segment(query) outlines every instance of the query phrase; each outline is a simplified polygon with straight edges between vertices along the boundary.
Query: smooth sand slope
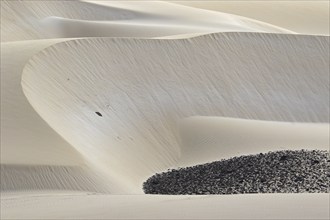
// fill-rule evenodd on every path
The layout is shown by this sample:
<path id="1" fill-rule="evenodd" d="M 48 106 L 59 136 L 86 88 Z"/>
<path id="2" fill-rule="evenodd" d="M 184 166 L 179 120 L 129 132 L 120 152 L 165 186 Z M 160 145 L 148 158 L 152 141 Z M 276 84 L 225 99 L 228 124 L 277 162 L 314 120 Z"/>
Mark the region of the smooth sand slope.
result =
<path id="1" fill-rule="evenodd" d="M 109 187 L 101 183 L 96 171 L 90 171 L 91 167 L 87 164 L 80 153 L 78 152 L 61 137 L 42 120 L 29 103 L 23 93 L 21 85 L 21 76 L 23 68 L 27 61 L 32 55 L 48 46 L 64 40 L 57 39 L 52 40 L 28 41 L 1 44 L 1 178 L 1 191 L 5 192 L 19 190 L 29 191 L 34 189 L 38 186 L 45 185 L 42 188 L 52 189 L 93 191 L 110 192 Z M 87 181 L 75 181 L 72 177 L 78 179 L 84 179 Z M 52 185 L 55 183 L 61 183 L 56 186 Z M 15 188 L 15 181 L 18 185 Z M 28 177 L 32 175 L 36 178 Z"/>
<path id="2" fill-rule="evenodd" d="M 2 3 L 1 38 L 3 42 L 10 41 L 26 40 L 48 38 L 87 37 L 98 37 L 102 36 L 111 37 L 159 37 L 171 35 L 237 31 L 254 32 L 294 33 L 285 29 L 255 20 L 228 14 L 211 12 L 165 2 L 156 2 L 150 1 L 142 2 L 122 2 L 116 1 L 108 2 L 56 1 L 47 2 L 43 1 L 6 1 Z"/>
<path id="3" fill-rule="evenodd" d="M 281 219 L 285 220 L 290 219 L 328 219 L 329 213 L 328 205 L 329 203 L 329 198 L 328 194 L 272 194 L 217 196 L 174 196 L 152 195 L 69 195 L 38 195 L 27 197 L 21 196 L 21 198 L 13 196 L 1 200 L 2 206 L 2 211 L 1 215 L 6 219 Z"/>
<path id="4" fill-rule="evenodd" d="M 320 122 L 327 123 L 329 119 L 329 87 L 327 51 L 329 37 L 322 37 L 295 35 L 250 33 L 221 33 L 180 40 L 120 39 L 105 38 L 93 39 L 80 39 L 63 42 L 47 48 L 33 57 L 24 68 L 22 79 L 23 90 L 30 103 L 44 120 L 73 146 L 84 155 L 97 163 L 100 168 L 122 182 L 132 184 L 131 192 L 139 192 L 143 181 L 147 175 L 176 163 L 180 157 L 180 137 L 177 129 L 179 120 L 183 118 L 197 115 L 206 116 L 220 116 L 277 121 L 304 122 Z M 263 147 L 268 150 L 277 143 L 283 148 L 292 143 L 276 142 Z M 324 125 L 322 134 L 326 136 L 328 127 Z M 104 117 L 98 116 L 95 112 L 100 112 Z"/>
<path id="5" fill-rule="evenodd" d="M 171 1 L 174 3 L 190 6 L 203 9 L 228 13 L 246 17 L 269 23 L 278 26 L 282 27 L 300 34 L 329 35 L 330 21 L 329 12 L 330 2 L 326 0 L 314 1 L 299 0 L 285 1 L 269 0 L 255 1 L 251 0 L 247 1 L 238 1 L 234 0 L 230 1 L 209 1 Z"/>
<path id="6" fill-rule="evenodd" d="M 30 57 L 39 51 L 61 40 L 45 40 L 41 41 L 33 41 L 10 43 L 1 44 L 1 127 L 6 129 L 1 130 L 2 137 L 1 140 L 1 163 L 43 164 L 47 164 L 78 165 L 82 163 L 82 159 L 80 158 L 78 153 L 74 152 L 71 146 L 52 130 L 40 117 L 30 105 L 23 93 L 21 85 L 21 76 L 23 68 Z M 49 157 L 49 155 L 57 155 L 56 158 Z M 35 156 L 37 152 L 39 156 Z"/>
<path id="7" fill-rule="evenodd" d="M 90 195 L 94 193 L 129 194 L 142 194 L 142 181 L 154 173 L 172 167 L 190 165 L 248 153 L 281 149 L 329 149 L 329 37 L 296 35 L 291 31 L 259 21 L 234 15 L 197 9 L 164 2 L 117 2 L 47 1 L 1 1 L 1 218 L 8 218 L 161 218 L 289 218 L 329 218 L 327 195 L 258 195 L 252 197 L 243 195 L 238 197 L 187 197 Z M 224 33 L 208 34 L 215 32 L 236 32 Z M 237 207 L 244 211 L 238 214 Z M 95 112 L 101 112 L 101 118 Z"/>
<path id="8" fill-rule="evenodd" d="M 271 151 L 277 151 L 289 149 L 294 150 L 304 149 L 309 150 L 317 149 L 324 150 L 328 150 L 330 145 L 329 134 L 329 124 L 292 123 L 284 122 L 275 122 L 229 118 L 215 117 L 199 117 L 188 117 L 180 121 L 180 136 L 181 156 L 179 164 L 182 166 L 190 166 L 233 157 L 237 156 L 253 154 L 264 153 Z"/>

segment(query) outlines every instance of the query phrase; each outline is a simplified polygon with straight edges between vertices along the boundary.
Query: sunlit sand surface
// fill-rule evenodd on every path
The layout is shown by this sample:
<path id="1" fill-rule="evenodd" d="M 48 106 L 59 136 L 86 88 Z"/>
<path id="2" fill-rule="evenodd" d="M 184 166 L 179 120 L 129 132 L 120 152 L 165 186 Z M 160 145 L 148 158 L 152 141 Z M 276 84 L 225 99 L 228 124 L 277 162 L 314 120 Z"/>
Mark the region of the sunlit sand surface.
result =
<path id="1" fill-rule="evenodd" d="M 329 219 L 329 194 L 257 194 L 198 196 L 144 195 L 142 185 L 153 174 L 175 168 L 195 165 L 238 156 L 281 150 L 329 150 L 329 32 L 327 28 L 329 13 L 325 11 L 325 3 L 278 3 L 273 2 L 253 3 L 247 7 L 245 2 L 238 2 L 239 8 L 228 2 L 209 3 L 187 2 L 174 3 L 150 1 L 1 1 L 1 218 L 8 219 L 112 219 L 138 218 L 143 219 L 193 219 L 267 219 Z M 299 22 L 299 15 L 306 9 L 303 21 Z M 283 7 L 282 15 L 276 7 Z M 214 11 L 201 9 L 211 7 Z"/>

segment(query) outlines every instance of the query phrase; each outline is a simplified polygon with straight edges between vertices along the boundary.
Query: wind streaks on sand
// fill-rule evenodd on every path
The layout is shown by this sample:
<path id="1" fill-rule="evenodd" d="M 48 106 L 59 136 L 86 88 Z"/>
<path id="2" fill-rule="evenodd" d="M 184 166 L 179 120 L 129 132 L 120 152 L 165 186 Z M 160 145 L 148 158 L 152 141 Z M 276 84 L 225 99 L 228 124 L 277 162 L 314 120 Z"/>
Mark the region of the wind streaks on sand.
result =
<path id="1" fill-rule="evenodd" d="M 255 203 L 247 202 L 253 197 L 216 197 L 205 200 L 197 200 L 186 197 L 169 198 L 142 195 L 138 197 L 107 195 L 93 196 L 87 193 L 142 194 L 141 183 L 152 174 L 174 167 L 207 162 L 232 156 L 274 150 L 282 150 L 289 143 L 292 150 L 311 146 L 324 151 L 329 145 L 329 36 L 301 35 L 290 30 L 248 18 L 234 15 L 191 8 L 171 3 L 150 1 L 96 1 L 1 1 L 1 178 L 1 217 L 8 218 L 103 218 L 127 218 L 139 216 L 143 218 L 201 218 L 203 213 L 209 213 L 208 218 L 240 218 L 248 216 L 261 219 L 271 214 L 275 217 L 301 217 L 302 209 L 306 218 L 327 218 L 329 214 L 324 207 L 330 202 L 323 196 L 306 195 L 294 196 L 254 197 Z M 191 205 L 198 207 L 191 214 L 183 215 L 181 210 L 191 210 Z M 240 215 L 230 204 L 242 204 Z M 266 212 L 248 212 L 261 205 Z M 288 209 L 283 200 L 289 205 L 295 204 L 294 211 Z M 100 205 L 100 201 L 110 204 L 112 209 Z M 72 191 L 83 193 L 78 197 L 72 195 Z M 208 204 L 219 204 L 214 209 Z M 219 215 L 219 207 L 225 207 L 222 211 Z"/>
<path id="2" fill-rule="evenodd" d="M 329 80 L 326 73 L 329 63 L 326 47 L 329 43 L 329 37 L 298 35 L 259 33 L 218 33 L 186 39 L 175 40 L 120 38 L 95 38 L 70 40 L 49 47 L 32 57 L 23 70 L 22 85 L 24 93 L 31 104 L 41 117 L 59 134 L 108 176 L 118 181 L 118 185 L 128 184 L 127 189 L 131 192 L 141 192 L 141 183 L 154 172 L 160 171 L 176 164 L 184 157 L 178 125 L 181 119 L 197 115 L 229 117 L 271 121 L 328 123 L 329 119 L 328 111 L 329 101 Z M 314 139 L 312 146 L 328 147 L 327 138 L 322 139 L 325 143 L 315 143 L 320 139 Z M 103 117 L 96 116 L 95 111 L 101 112 Z M 286 143 L 282 143 L 274 147 L 282 147 Z M 326 132 L 327 126 L 320 125 Z M 211 153 L 206 153 L 207 157 L 212 157 Z M 236 151 L 244 147 L 240 145 Z M 213 133 L 212 127 L 208 132 Z"/>

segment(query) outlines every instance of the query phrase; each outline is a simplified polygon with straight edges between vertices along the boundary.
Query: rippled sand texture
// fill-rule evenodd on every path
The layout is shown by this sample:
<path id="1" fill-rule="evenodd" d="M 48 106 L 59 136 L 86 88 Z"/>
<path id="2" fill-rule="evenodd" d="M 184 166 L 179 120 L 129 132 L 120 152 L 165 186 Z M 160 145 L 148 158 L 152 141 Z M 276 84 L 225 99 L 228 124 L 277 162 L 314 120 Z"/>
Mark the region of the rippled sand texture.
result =
<path id="1" fill-rule="evenodd" d="M 320 31 L 322 26 L 309 32 L 293 25 L 282 25 L 283 16 L 272 11 L 272 17 L 252 17 L 238 11 L 229 13 L 205 10 L 165 2 L 143 1 L 132 2 L 118 1 L 95 2 L 79 1 L 1 1 L 1 218 L 88 218 L 216 218 L 325 218 L 329 218 L 329 200 L 326 194 L 278 195 L 243 195 L 236 197 L 151 196 L 143 195 L 142 183 L 154 173 L 181 166 L 189 166 L 241 155 L 280 150 L 329 150 L 329 36 Z M 329 15 L 321 11 L 313 21 L 326 20 Z M 183 215 L 181 210 L 195 210 Z M 317 3 L 309 12 L 320 8 Z M 283 11 L 288 14 L 289 6 Z M 236 213 L 237 208 L 244 211 Z"/>

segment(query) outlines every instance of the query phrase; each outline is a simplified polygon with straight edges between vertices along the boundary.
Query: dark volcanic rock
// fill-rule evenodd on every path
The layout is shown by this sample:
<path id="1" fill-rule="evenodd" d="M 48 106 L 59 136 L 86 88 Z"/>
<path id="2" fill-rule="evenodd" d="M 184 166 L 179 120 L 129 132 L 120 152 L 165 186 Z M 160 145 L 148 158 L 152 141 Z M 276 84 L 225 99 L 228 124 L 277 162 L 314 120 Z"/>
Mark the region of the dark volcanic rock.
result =
<path id="1" fill-rule="evenodd" d="M 256 193 L 311 193 L 330 192 L 329 187 L 330 179 L 329 175 L 330 171 L 329 152 L 316 150 L 309 151 L 305 150 L 293 151 L 285 150 L 287 151 L 279 151 L 262 154 L 242 156 L 200 165 L 172 170 L 152 176 L 143 184 L 143 189 L 146 194 L 169 194 L 173 195 L 182 194 L 233 194 Z"/>

